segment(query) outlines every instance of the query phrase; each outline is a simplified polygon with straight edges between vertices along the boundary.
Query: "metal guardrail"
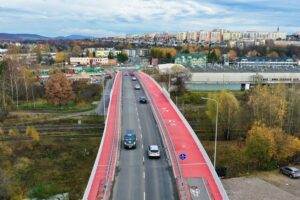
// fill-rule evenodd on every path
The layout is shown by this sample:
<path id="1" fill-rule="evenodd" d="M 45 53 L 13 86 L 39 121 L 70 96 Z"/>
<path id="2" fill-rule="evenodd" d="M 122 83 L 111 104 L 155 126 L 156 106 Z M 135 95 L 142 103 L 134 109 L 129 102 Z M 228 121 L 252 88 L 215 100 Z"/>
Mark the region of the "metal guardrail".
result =
<path id="1" fill-rule="evenodd" d="M 145 90 L 146 94 L 152 103 L 151 104 L 155 110 L 154 109 L 154 114 L 160 119 L 156 119 L 162 127 L 165 130 L 163 131 L 167 134 L 162 134 L 167 143 L 168 143 L 171 145 L 173 157 L 175 158 L 176 167 L 178 172 L 179 178 L 177 178 L 179 183 L 179 190 L 182 195 L 181 194 L 182 199 L 186 200 L 188 199 L 188 195 L 186 190 L 186 186 L 183 179 L 182 172 L 180 166 L 175 149 L 174 145 L 170 137 L 170 134 L 167 128 L 165 123 L 164 123 L 160 112 L 158 108 L 151 95 L 150 94 L 149 90 L 145 85 L 139 76 L 138 77 L 140 82 Z M 172 162 L 173 170 L 174 170 L 174 174 L 176 177 L 175 167 Z M 168 141 L 166 140 L 165 135 L 167 135 Z M 172 156 L 170 156 L 170 157 L 173 161 Z M 169 152 L 170 154 L 170 151 Z"/>

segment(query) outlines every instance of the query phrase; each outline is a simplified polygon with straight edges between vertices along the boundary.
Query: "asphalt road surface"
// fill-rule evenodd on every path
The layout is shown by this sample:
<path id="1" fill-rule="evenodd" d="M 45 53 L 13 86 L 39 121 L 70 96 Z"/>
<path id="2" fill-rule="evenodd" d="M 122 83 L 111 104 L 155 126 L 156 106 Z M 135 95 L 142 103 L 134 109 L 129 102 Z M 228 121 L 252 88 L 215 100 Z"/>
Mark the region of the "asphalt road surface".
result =
<path id="1" fill-rule="evenodd" d="M 154 200 L 165 199 L 178 199 L 176 188 L 175 181 L 170 172 L 171 168 L 169 168 L 163 148 L 162 140 L 157 127 L 149 104 L 140 104 L 138 100 L 140 96 L 145 96 L 144 90 L 134 90 L 134 86 L 139 82 L 135 81 L 132 81 L 130 76 L 123 76 L 122 113 L 122 138 L 126 129 L 136 129 L 138 141 L 136 149 L 126 150 L 121 143 L 118 166 L 118 167 L 112 192 L 112 199 L 117 200 L 136 200 L 149 199 Z M 147 156 L 147 149 L 150 144 L 155 144 L 159 146 L 161 150 L 161 159 L 149 159 Z"/>

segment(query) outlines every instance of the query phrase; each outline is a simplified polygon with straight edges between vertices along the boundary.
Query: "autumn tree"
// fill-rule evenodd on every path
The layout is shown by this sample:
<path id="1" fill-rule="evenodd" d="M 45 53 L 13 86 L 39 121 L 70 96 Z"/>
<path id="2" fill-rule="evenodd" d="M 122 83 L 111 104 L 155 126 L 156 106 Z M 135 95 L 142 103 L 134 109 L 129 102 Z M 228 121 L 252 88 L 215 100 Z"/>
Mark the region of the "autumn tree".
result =
<path id="1" fill-rule="evenodd" d="M 26 130 L 26 134 L 25 132 L 26 136 L 27 136 L 31 138 L 35 141 L 38 142 L 40 139 L 40 135 L 38 131 L 33 127 L 31 126 L 27 126 Z"/>
<path id="2" fill-rule="evenodd" d="M 247 55 L 247 56 L 254 57 L 260 56 L 260 55 L 256 50 L 252 50 L 248 52 Z"/>
<path id="3" fill-rule="evenodd" d="M 67 105 L 74 100 L 74 94 L 71 85 L 70 81 L 65 77 L 63 73 L 56 73 L 50 77 L 46 85 L 46 96 L 48 103 L 52 105 L 59 106 Z"/>
<path id="4" fill-rule="evenodd" d="M 41 50 L 42 52 L 41 47 L 38 43 L 34 48 L 34 52 L 36 55 L 37 59 L 37 63 L 40 63 L 42 61 L 42 57 Z"/>
<path id="5" fill-rule="evenodd" d="M 62 52 L 58 52 L 57 54 L 56 52 L 55 62 L 58 63 L 64 62 L 67 61 L 67 57 L 66 53 Z"/>
<path id="6" fill-rule="evenodd" d="M 279 54 L 275 51 L 270 52 L 268 55 L 267 53 L 267 57 L 276 58 L 280 57 L 279 56 Z"/>
<path id="7" fill-rule="evenodd" d="M 214 99 L 218 101 L 219 110 L 219 129 L 222 134 L 223 132 L 223 135 L 224 139 L 229 140 L 231 139 L 231 133 L 233 128 L 235 127 L 237 118 L 239 114 L 240 108 L 239 102 L 238 101 L 234 95 L 231 92 L 223 91 L 222 92 L 209 94 L 209 96 L 207 97 Z M 213 123 L 215 123 L 216 111 L 216 106 L 215 102 L 209 100 L 208 102 L 207 100 L 207 109 L 206 113 Z"/>
<path id="8" fill-rule="evenodd" d="M 256 122 L 250 130 L 249 130 L 246 141 L 246 154 L 250 161 L 251 162 L 259 169 L 267 169 L 276 151 L 276 146 L 274 138 L 272 131 L 263 124 L 257 123 Z"/>
<path id="9" fill-rule="evenodd" d="M 151 49 L 151 55 L 153 58 L 157 58 L 162 61 L 169 62 L 171 62 L 174 58 L 175 57 L 177 52 L 175 48 L 166 48 L 156 47 Z"/>
<path id="10" fill-rule="evenodd" d="M 286 89 L 284 85 L 280 84 L 274 87 L 257 85 L 252 91 L 249 97 L 248 105 L 249 105 L 253 119 L 253 121 L 260 121 L 269 126 L 273 126 L 283 127 L 286 118 L 287 110 Z"/>
<path id="11" fill-rule="evenodd" d="M 300 152 L 300 140 L 297 138 L 286 134 L 282 129 L 277 127 L 273 128 L 274 127 L 268 127 L 264 124 L 260 122 L 255 122 L 251 129 L 248 133 L 246 141 L 246 153 L 251 162 L 256 165 L 257 169 L 264 169 L 271 168 L 274 166 L 286 164 L 288 163 L 288 158 L 290 158 L 296 154 Z"/>
<path id="12" fill-rule="evenodd" d="M 81 55 L 81 47 L 77 45 L 75 45 L 74 47 L 73 45 L 72 52 L 71 54 L 73 55 L 71 56 L 78 57 Z"/>
<path id="13" fill-rule="evenodd" d="M 0 137 L 4 136 L 4 129 L 3 131 L 2 127 L 0 127 Z"/>
<path id="14" fill-rule="evenodd" d="M 19 130 L 16 128 L 11 128 L 10 130 L 9 128 L 8 135 L 9 136 L 15 136 L 19 135 Z"/>

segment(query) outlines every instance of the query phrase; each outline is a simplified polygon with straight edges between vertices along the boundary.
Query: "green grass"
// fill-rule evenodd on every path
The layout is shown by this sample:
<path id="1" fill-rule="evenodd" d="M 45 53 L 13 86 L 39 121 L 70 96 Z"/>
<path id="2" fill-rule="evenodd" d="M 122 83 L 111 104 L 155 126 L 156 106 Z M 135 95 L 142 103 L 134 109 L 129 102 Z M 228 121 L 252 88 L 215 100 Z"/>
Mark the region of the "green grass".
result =
<path id="1" fill-rule="evenodd" d="M 22 110 L 32 111 L 45 112 L 62 112 L 67 113 L 78 112 L 82 112 L 91 110 L 96 108 L 96 106 L 89 103 L 84 102 L 74 103 L 74 102 L 69 104 L 65 106 L 59 106 L 49 105 L 45 99 L 38 99 L 35 103 L 35 105 L 32 101 L 26 102 L 20 102 L 19 108 L 17 109 Z"/>

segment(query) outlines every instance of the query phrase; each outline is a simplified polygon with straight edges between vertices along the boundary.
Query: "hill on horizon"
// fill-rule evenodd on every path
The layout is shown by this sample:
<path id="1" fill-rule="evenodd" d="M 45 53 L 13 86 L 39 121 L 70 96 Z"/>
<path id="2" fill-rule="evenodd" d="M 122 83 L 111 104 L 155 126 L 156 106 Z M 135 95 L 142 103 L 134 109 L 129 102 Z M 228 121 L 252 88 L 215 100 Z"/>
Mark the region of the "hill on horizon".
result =
<path id="1" fill-rule="evenodd" d="M 89 39 L 94 37 L 89 36 L 79 35 L 71 35 L 67 36 L 49 37 L 43 36 L 36 34 L 22 34 L 24 33 L 19 34 L 1 33 L 0 34 L 0 41 L 15 41 L 32 40 L 43 40 L 68 39 Z"/>

